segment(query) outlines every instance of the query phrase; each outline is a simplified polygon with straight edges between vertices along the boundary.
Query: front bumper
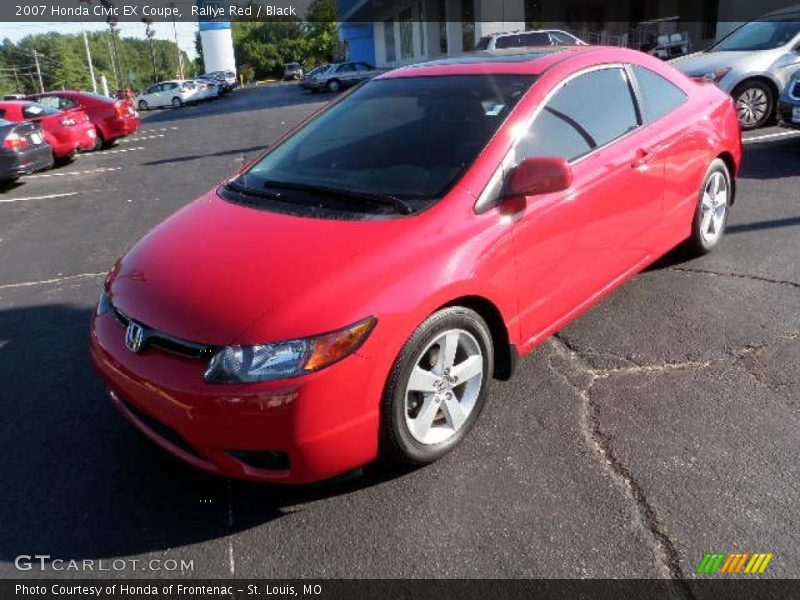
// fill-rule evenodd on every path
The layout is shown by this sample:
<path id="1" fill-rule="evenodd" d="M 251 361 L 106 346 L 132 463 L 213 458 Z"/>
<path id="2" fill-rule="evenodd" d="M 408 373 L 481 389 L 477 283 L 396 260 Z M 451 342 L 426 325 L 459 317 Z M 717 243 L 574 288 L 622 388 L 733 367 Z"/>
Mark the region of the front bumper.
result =
<path id="1" fill-rule="evenodd" d="M 53 155 L 51 147 L 45 143 L 28 148 L 21 152 L 0 151 L 0 180 L 13 178 L 47 169 L 53 166 Z"/>
<path id="2" fill-rule="evenodd" d="M 800 128 L 800 122 L 793 122 L 793 108 L 800 108 L 800 101 L 791 101 L 784 98 L 779 101 L 778 108 L 778 115 L 781 125 L 794 128 Z"/>
<path id="3" fill-rule="evenodd" d="M 206 384 L 202 378 L 207 360 L 182 357 L 156 348 L 148 348 L 135 355 L 124 346 L 124 328 L 111 312 L 93 319 L 90 343 L 93 362 L 107 383 L 114 404 L 128 420 L 164 449 L 199 469 L 221 476 L 277 483 L 305 483 L 333 477 L 375 460 L 378 448 L 379 401 L 383 386 L 362 382 L 377 379 L 364 375 L 370 372 L 370 361 L 356 353 L 324 370 L 295 379 L 254 384 L 230 385 Z"/>

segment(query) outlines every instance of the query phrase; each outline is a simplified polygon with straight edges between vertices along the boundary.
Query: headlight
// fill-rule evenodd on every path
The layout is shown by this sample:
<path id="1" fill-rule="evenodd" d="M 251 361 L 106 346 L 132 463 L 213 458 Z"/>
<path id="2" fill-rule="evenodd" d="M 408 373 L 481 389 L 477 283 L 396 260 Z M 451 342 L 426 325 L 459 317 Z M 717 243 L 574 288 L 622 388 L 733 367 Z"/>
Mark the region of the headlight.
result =
<path id="1" fill-rule="evenodd" d="M 205 380 L 210 383 L 248 383 L 295 377 L 324 368 L 344 358 L 357 350 L 366 339 L 376 323 L 375 317 L 370 317 L 353 325 L 334 332 L 309 338 L 254 346 L 230 346 L 220 349 L 212 358 L 204 375 Z"/>
<path id="2" fill-rule="evenodd" d="M 724 68 L 720 68 L 710 72 L 705 73 L 699 78 L 715 83 L 719 83 L 732 69 L 728 67 Z"/>
<path id="3" fill-rule="evenodd" d="M 113 307 L 105 291 L 102 291 L 96 308 L 96 316 L 101 316 L 111 311 Z"/>

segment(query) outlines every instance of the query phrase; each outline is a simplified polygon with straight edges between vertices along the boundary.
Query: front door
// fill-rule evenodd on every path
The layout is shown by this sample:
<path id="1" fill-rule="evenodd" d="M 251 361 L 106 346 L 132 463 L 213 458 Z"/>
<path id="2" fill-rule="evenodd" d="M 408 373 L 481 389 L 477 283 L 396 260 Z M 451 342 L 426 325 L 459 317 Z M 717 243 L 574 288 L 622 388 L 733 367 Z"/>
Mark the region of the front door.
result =
<path id="1" fill-rule="evenodd" d="M 664 162 L 654 151 L 658 144 L 651 131 L 644 127 L 628 75 L 622 67 L 610 66 L 591 69 L 569 79 L 554 92 L 516 148 L 516 163 L 531 156 L 557 156 L 567 159 L 573 171 L 573 185 L 561 193 L 526 198 L 526 206 L 514 232 L 518 269 L 519 305 L 523 339 L 532 340 L 549 334 L 590 303 L 623 276 L 635 269 L 651 256 L 652 250 L 646 241 L 648 230 L 659 223 L 662 215 Z"/>

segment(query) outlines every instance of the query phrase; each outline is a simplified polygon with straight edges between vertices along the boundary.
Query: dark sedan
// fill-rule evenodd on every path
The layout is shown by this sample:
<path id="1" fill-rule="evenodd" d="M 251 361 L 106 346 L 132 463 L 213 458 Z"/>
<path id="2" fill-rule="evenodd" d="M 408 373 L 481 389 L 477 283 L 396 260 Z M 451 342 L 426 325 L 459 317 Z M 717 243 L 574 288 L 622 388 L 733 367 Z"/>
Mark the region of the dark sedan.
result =
<path id="1" fill-rule="evenodd" d="M 15 123 L 0 119 L 0 181 L 13 181 L 23 175 L 50 168 L 53 164 L 53 154 L 51 146 L 44 141 L 44 136 L 40 126 L 36 123 L 30 122 Z"/>

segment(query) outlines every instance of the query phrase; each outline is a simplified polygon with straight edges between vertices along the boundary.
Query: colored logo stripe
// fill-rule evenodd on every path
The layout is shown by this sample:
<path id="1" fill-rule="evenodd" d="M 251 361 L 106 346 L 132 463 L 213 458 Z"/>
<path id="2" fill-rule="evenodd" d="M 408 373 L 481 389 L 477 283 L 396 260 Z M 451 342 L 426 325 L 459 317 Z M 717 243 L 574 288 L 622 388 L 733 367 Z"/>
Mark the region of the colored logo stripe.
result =
<path id="1" fill-rule="evenodd" d="M 703 574 L 713 574 L 718 572 L 722 574 L 735 574 L 744 573 L 749 574 L 764 573 L 773 556 L 773 553 L 755 553 L 751 555 L 750 553 L 706 553 L 700 564 L 696 569 L 696 573 Z"/>

